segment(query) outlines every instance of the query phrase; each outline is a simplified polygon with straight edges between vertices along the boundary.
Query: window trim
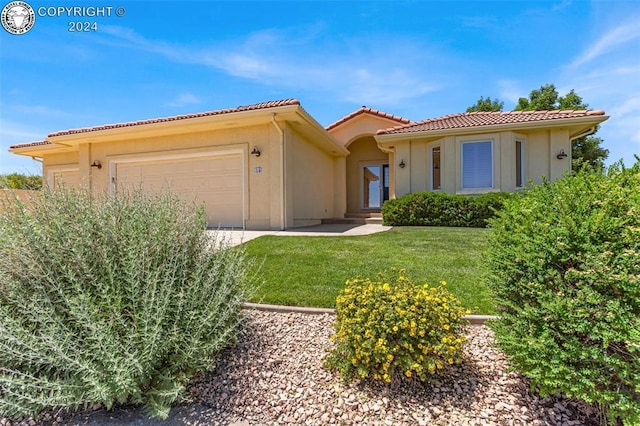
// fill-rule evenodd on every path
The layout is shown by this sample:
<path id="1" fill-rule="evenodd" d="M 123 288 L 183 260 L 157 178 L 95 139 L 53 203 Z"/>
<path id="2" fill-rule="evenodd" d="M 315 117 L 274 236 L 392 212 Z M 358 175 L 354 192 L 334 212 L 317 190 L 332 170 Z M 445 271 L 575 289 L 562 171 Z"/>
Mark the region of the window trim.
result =
<path id="1" fill-rule="evenodd" d="M 494 139 L 479 139 L 477 140 L 469 140 L 460 142 L 460 187 L 461 191 L 489 191 L 495 189 L 495 178 Z M 491 160 L 490 168 L 491 182 L 490 186 L 486 187 L 464 187 L 464 145 L 466 144 L 485 143 L 490 142 L 490 162 Z"/>
<path id="2" fill-rule="evenodd" d="M 439 143 L 438 145 L 434 145 L 430 147 L 430 170 L 431 174 L 430 179 L 430 187 L 431 191 L 442 191 L 442 175 L 443 177 L 442 168 L 442 147 Z M 438 147 L 440 155 L 439 173 L 440 187 L 435 189 L 434 184 L 434 150 Z"/>
<path id="3" fill-rule="evenodd" d="M 515 154 L 516 158 L 515 169 L 515 188 L 518 189 L 524 188 L 526 184 L 526 141 L 521 138 L 515 138 Z M 518 162 L 518 144 L 520 144 L 520 173 L 518 173 L 517 160 Z M 520 185 L 518 185 L 518 180 L 520 180 Z"/>

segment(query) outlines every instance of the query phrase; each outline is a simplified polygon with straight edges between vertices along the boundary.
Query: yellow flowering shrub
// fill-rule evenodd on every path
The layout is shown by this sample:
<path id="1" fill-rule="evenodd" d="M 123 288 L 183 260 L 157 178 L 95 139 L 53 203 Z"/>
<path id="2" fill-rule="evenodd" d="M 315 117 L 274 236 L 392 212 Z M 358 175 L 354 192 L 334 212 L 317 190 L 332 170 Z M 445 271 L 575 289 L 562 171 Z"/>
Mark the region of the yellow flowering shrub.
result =
<path id="1" fill-rule="evenodd" d="M 397 375 L 408 377 L 416 376 L 424 381 L 431 374 L 447 365 L 460 363 L 463 357 L 462 348 L 466 340 L 462 330 L 466 322 L 462 317 L 469 312 L 463 308 L 458 300 L 446 288 L 446 283 L 442 281 L 438 287 L 415 284 L 406 276 L 406 271 L 392 269 L 393 278 L 380 274 L 377 281 L 357 278 L 347 281 L 345 287 L 336 300 L 335 334 L 332 338 L 336 344 L 326 360 L 326 367 L 333 369 L 338 369 L 347 380 L 356 376 L 363 379 L 368 377 L 389 382 Z"/>

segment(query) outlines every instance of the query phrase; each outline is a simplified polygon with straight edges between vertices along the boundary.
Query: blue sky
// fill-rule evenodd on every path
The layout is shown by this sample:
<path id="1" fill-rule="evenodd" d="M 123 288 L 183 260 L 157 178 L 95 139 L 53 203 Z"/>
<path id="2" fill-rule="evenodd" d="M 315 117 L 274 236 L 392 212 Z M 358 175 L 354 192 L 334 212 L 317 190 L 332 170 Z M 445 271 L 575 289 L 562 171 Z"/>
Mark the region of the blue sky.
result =
<path id="1" fill-rule="evenodd" d="M 111 2 L 27 1 L 32 7 L 85 6 L 112 7 L 111 16 L 97 17 L 37 16 L 35 25 L 27 34 L 15 36 L 0 28 L 0 173 L 40 173 L 40 163 L 7 152 L 9 145 L 45 139 L 47 134 L 59 130 L 226 108 L 285 98 L 298 98 L 309 113 L 325 126 L 364 105 L 416 120 L 462 112 L 482 95 L 503 100 L 507 111 L 514 108 L 518 98 L 547 83 L 554 83 L 562 95 L 574 88 L 591 109 L 604 109 L 611 118 L 602 125 L 598 135 L 605 139 L 604 147 L 610 150 L 609 163 L 623 158 L 629 166 L 640 151 L 640 1 L 601 1 L 555 0 L 551 1 L 380 1 L 227 2 L 223 1 L 117 1 Z M 97 22 L 97 32 L 68 32 L 70 21 Z M 127 12 L 120 18 L 114 12 L 120 6 Z"/>

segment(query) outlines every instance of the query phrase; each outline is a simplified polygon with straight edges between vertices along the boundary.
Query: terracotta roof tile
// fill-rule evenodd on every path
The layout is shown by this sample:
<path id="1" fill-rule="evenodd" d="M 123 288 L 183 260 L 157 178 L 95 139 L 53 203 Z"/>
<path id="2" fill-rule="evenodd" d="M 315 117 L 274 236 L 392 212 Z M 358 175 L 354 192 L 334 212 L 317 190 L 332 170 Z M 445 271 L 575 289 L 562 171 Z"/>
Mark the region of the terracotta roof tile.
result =
<path id="1" fill-rule="evenodd" d="M 36 141 L 38 142 L 34 142 L 19 144 L 10 146 L 9 149 L 25 148 L 30 147 L 53 145 L 51 142 L 47 141 Z"/>
<path id="2" fill-rule="evenodd" d="M 371 108 L 363 106 L 361 108 L 349 114 L 337 121 L 329 125 L 325 129 L 328 131 L 363 113 L 367 113 L 399 122 L 400 123 L 405 124 L 414 123 L 410 120 L 402 117 L 387 113 Z"/>
<path id="3" fill-rule="evenodd" d="M 379 130 L 376 134 L 397 134 L 417 132 L 423 132 L 484 126 L 506 124 L 511 124 L 557 120 L 583 117 L 588 116 L 601 116 L 606 113 L 602 110 L 547 110 L 543 111 L 518 111 L 496 112 L 476 112 L 447 115 L 442 117 L 424 120 L 419 122 Z"/>
<path id="4" fill-rule="evenodd" d="M 126 127 L 130 127 L 158 123 L 176 121 L 195 118 L 205 117 L 245 111 L 265 109 L 293 105 L 301 105 L 297 99 L 286 99 L 284 100 L 271 101 L 244 106 L 239 106 L 235 108 L 230 108 L 204 112 L 152 119 L 121 123 L 111 124 L 86 128 L 73 129 L 55 132 L 48 135 L 50 137 L 98 131 Z"/>

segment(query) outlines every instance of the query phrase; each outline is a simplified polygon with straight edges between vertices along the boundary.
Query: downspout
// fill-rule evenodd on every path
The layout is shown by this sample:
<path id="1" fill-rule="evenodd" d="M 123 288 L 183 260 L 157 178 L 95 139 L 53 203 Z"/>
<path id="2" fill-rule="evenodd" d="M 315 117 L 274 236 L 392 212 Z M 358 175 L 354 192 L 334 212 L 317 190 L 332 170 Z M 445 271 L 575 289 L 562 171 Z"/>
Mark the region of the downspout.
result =
<path id="1" fill-rule="evenodd" d="M 281 203 L 280 207 L 281 211 L 280 220 L 280 229 L 285 231 L 286 223 L 286 209 L 286 196 L 285 189 L 286 191 L 285 178 L 285 163 L 286 159 L 285 152 L 285 135 L 283 130 L 278 124 L 275 119 L 275 113 L 272 113 L 271 120 L 274 125 L 278 131 L 280 135 L 281 139 L 281 150 L 280 173 L 281 179 L 280 183 L 281 199 Z"/>
<path id="2" fill-rule="evenodd" d="M 572 144 L 574 140 L 594 133 L 596 130 L 596 126 L 591 127 L 585 131 L 574 136 L 569 138 L 569 146 L 571 163 L 569 164 L 571 165 L 573 157 L 573 144 Z"/>
<path id="3" fill-rule="evenodd" d="M 576 139 L 589 135 L 595 132 L 595 127 L 597 126 L 592 126 L 592 127 L 581 133 L 575 136 L 571 137 L 570 138 L 570 142 L 571 142 Z"/>

